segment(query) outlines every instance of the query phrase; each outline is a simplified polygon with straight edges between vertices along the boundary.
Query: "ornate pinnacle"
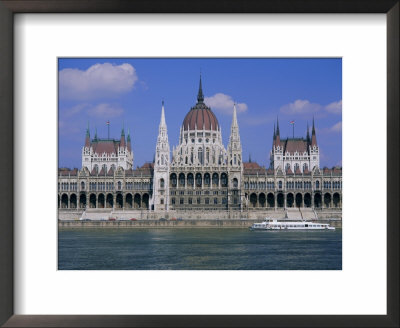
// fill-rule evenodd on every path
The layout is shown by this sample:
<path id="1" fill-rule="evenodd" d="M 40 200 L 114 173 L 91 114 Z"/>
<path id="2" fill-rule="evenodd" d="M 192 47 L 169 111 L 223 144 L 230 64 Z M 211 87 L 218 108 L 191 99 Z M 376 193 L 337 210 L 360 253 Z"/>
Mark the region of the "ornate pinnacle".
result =
<path id="1" fill-rule="evenodd" d="M 204 97 L 202 88 L 202 84 L 201 75 L 200 76 L 199 89 L 197 98 L 198 102 L 199 103 L 203 103 L 204 101 Z"/>

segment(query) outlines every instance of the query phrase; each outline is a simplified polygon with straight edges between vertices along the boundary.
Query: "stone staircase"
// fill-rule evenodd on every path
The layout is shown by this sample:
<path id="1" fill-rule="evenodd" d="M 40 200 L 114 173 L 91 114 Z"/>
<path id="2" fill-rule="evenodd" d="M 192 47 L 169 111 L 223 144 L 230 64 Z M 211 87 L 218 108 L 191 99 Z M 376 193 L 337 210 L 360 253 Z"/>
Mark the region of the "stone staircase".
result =
<path id="1" fill-rule="evenodd" d="M 287 219 L 294 220 L 302 220 L 302 214 L 299 208 L 288 208 L 287 207 L 286 212 Z"/>
<path id="2" fill-rule="evenodd" d="M 301 209 L 303 219 L 306 220 L 317 220 L 318 218 L 316 212 L 311 208 L 305 208 Z"/>
<path id="3" fill-rule="evenodd" d="M 84 220 L 86 218 L 94 220 L 106 219 L 107 221 L 112 215 L 112 209 L 108 208 L 109 209 L 88 209 L 84 212 L 83 216 Z"/>

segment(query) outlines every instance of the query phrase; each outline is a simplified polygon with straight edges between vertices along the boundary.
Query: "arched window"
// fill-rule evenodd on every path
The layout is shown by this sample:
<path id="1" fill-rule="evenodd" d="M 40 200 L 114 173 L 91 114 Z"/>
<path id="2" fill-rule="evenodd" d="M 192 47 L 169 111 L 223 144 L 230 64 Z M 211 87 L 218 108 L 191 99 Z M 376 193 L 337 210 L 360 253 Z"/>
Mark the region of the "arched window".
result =
<path id="1" fill-rule="evenodd" d="M 176 175 L 174 172 L 172 175 L 171 173 L 170 179 L 171 183 L 171 187 L 174 187 L 175 188 L 177 184 L 177 180 Z"/>
<path id="2" fill-rule="evenodd" d="M 210 159 L 210 151 L 208 147 L 206 150 L 206 162 L 209 163 Z"/>
<path id="3" fill-rule="evenodd" d="M 161 178 L 160 181 L 160 188 L 164 188 L 164 185 L 165 183 L 163 178 Z"/>
<path id="4" fill-rule="evenodd" d="M 200 173 L 197 173 L 196 176 L 196 187 L 201 187 L 202 185 L 202 177 Z"/>
<path id="5" fill-rule="evenodd" d="M 198 159 L 201 165 L 202 163 L 203 165 L 203 152 L 202 148 L 199 148 L 198 153 Z"/>
<path id="6" fill-rule="evenodd" d="M 286 171 L 290 169 L 290 163 L 286 163 L 286 168 L 285 169 Z"/>
<path id="7" fill-rule="evenodd" d="M 308 168 L 308 166 L 305 162 L 303 165 L 303 172 L 307 170 Z"/>
<path id="8" fill-rule="evenodd" d="M 316 189 L 319 189 L 320 188 L 320 184 L 318 180 L 316 182 Z"/>
<path id="9" fill-rule="evenodd" d="M 279 189 L 282 189 L 282 181 L 279 181 L 278 183 Z"/>
<path id="10" fill-rule="evenodd" d="M 117 186 L 118 184 L 118 190 L 121 190 L 122 185 L 120 181 L 119 180 Z"/>
<path id="11" fill-rule="evenodd" d="M 238 182 L 237 178 L 234 178 L 232 182 L 233 182 L 232 185 L 233 183 L 233 188 L 237 188 L 238 186 Z"/>
<path id="12" fill-rule="evenodd" d="M 212 177 L 213 188 L 214 187 L 218 187 L 219 182 L 219 178 L 217 173 L 214 173 Z"/>
<path id="13" fill-rule="evenodd" d="M 295 172 L 297 169 L 299 169 L 299 165 L 297 162 L 294 167 Z"/>
<path id="14" fill-rule="evenodd" d="M 179 173 L 179 183 L 180 187 L 186 186 L 185 185 L 185 176 L 182 172 L 180 175 Z"/>
<path id="15" fill-rule="evenodd" d="M 82 180 L 81 185 L 81 190 L 85 190 L 85 184 Z"/>
<path id="16" fill-rule="evenodd" d="M 227 187 L 227 175 L 224 173 L 222 173 L 221 176 L 221 183 L 222 187 Z"/>
<path id="17" fill-rule="evenodd" d="M 189 173 L 187 177 L 187 181 L 188 185 L 189 186 L 193 187 L 194 183 L 194 178 L 192 173 Z"/>
<path id="18" fill-rule="evenodd" d="M 210 186 L 210 174 L 208 173 L 207 172 L 204 176 L 204 185 L 208 187 Z"/>

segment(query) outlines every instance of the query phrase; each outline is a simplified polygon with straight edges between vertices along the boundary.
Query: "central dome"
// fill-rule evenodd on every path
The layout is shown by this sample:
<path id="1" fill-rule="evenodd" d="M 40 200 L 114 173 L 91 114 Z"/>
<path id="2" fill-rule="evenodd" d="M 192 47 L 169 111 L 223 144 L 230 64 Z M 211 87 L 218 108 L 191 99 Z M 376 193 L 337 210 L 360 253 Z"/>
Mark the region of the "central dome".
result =
<path id="1" fill-rule="evenodd" d="M 183 130 L 195 130 L 197 127 L 197 130 L 212 130 L 217 131 L 219 128 L 218 120 L 212 111 L 204 102 L 204 98 L 202 90 L 202 86 L 201 77 L 200 78 L 200 82 L 196 105 L 188 112 L 184 119 L 182 126 Z"/>

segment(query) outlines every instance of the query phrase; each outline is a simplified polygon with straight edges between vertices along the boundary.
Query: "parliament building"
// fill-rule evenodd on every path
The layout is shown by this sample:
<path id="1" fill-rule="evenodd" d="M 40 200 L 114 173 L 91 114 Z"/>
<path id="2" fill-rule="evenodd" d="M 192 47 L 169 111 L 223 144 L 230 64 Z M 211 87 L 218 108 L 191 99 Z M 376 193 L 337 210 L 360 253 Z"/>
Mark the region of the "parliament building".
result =
<path id="1" fill-rule="evenodd" d="M 306 138 L 281 138 L 278 119 L 274 128 L 268 169 L 250 160 L 244 163 L 235 104 L 234 106 L 229 140 L 226 149 L 223 142 L 220 125 L 213 111 L 204 103 L 201 78 L 196 103 L 185 116 L 179 132 L 179 144 L 170 149 L 165 112 L 163 102 L 154 159 L 153 162 L 134 169 L 134 158 L 129 131 L 127 137 L 123 128 L 119 139 L 99 139 L 96 132 L 92 139 L 88 126 L 82 153 L 82 169 L 60 168 L 58 172 L 58 209 L 76 209 L 97 208 L 115 210 L 181 211 L 240 211 L 297 208 L 310 208 L 314 209 L 335 208 L 340 209 L 342 205 L 342 169 L 338 167 L 320 169 L 320 153 L 313 119 L 310 135 L 308 126 Z"/>

